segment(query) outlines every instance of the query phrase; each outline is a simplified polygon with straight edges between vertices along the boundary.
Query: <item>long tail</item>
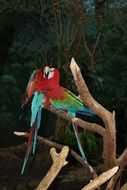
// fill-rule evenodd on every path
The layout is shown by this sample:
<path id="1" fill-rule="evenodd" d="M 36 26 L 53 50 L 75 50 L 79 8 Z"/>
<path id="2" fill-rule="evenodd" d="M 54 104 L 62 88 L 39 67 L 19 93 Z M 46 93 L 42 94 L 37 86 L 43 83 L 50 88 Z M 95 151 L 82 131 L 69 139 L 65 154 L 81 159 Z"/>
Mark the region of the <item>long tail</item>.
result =
<path id="1" fill-rule="evenodd" d="M 25 156 L 22 168 L 21 172 L 21 176 L 23 174 L 28 160 L 29 156 L 30 155 L 33 143 L 34 135 L 35 132 L 37 127 L 36 123 L 34 123 L 34 124 L 30 131 L 29 136 L 29 137 L 27 145 Z"/>
<path id="2" fill-rule="evenodd" d="M 29 138 L 28 140 L 26 152 L 24 160 L 22 169 L 21 174 L 21 176 L 24 172 L 29 156 L 31 152 L 31 148 L 32 150 L 33 155 L 35 152 L 36 145 L 37 139 L 37 134 L 39 127 L 40 129 L 41 117 L 41 107 L 40 107 L 37 114 L 37 118 L 34 123 L 30 130 Z"/>
<path id="3" fill-rule="evenodd" d="M 35 152 L 36 145 L 37 139 L 37 134 L 39 127 L 40 129 L 41 119 L 41 113 L 42 109 L 43 108 L 39 107 L 37 117 L 37 128 L 36 126 L 34 136 L 33 146 L 33 150 L 32 151 L 34 155 Z"/>
<path id="4" fill-rule="evenodd" d="M 34 155 L 36 146 L 37 138 L 37 134 L 39 127 L 40 129 L 41 119 L 41 115 L 42 105 L 44 101 L 44 95 L 41 93 L 35 92 L 32 100 L 31 109 L 31 122 L 30 126 L 31 124 L 30 135 L 28 141 L 27 148 L 25 156 L 23 165 L 22 169 L 21 174 L 23 174 L 25 169 L 26 165 L 27 162 L 32 148 L 32 152 Z"/>
<path id="5" fill-rule="evenodd" d="M 72 123 L 74 131 L 78 145 L 79 150 L 83 159 L 86 160 L 87 163 L 87 159 L 83 150 L 80 139 L 79 139 L 77 126 L 73 123 Z"/>

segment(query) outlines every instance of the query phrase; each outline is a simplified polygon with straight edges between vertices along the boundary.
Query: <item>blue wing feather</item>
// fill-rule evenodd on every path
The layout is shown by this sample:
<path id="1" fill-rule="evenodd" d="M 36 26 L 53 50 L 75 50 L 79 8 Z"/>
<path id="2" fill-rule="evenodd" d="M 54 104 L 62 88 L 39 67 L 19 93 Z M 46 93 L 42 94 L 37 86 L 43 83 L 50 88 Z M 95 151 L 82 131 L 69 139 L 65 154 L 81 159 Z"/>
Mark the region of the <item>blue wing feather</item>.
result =
<path id="1" fill-rule="evenodd" d="M 37 136 L 37 132 L 40 127 L 41 119 L 41 112 L 43 105 L 43 104 L 45 100 L 44 94 L 42 93 L 35 92 L 34 95 L 32 102 L 31 109 L 31 128 L 36 120 L 37 122 L 37 128 L 35 130 L 34 136 L 33 149 L 33 153 L 35 152 L 36 142 Z"/>
<path id="2" fill-rule="evenodd" d="M 37 136 L 38 129 L 40 128 L 41 118 L 41 112 L 43 105 L 45 101 L 45 98 L 43 93 L 41 93 L 35 92 L 34 95 L 32 102 L 31 109 L 31 123 L 30 136 L 29 136 L 27 148 L 24 160 L 22 169 L 21 174 L 25 173 L 24 172 L 24 170 L 26 166 L 27 161 L 31 151 L 32 148 L 33 150 L 32 149 L 33 154 L 34 154 L 36 146 Z M 37 122 L 37 126 L 36 124 Z"/>
<path id="3" fill-rule="evenodd" d="M 31 125 L 32 127 L 34 122 L 35 122 L 39 109 L 43 107 L 43 104 L 45 100 L 44 94 L 42 93 L 35 92 L 34 95 L 32 102 L 31 109 Z"/>
<path id="4" fill-rule="evenodd" d="M 34 154 L 36 146 L 37 136 L 38 129 L 40 128 L 41 120 L 41 115 L 42 107 L 40 106 L 38 111 L 37 118 L 37 129 L 36 127 L 34 136 L 33 149 L 33 154 Z"/>

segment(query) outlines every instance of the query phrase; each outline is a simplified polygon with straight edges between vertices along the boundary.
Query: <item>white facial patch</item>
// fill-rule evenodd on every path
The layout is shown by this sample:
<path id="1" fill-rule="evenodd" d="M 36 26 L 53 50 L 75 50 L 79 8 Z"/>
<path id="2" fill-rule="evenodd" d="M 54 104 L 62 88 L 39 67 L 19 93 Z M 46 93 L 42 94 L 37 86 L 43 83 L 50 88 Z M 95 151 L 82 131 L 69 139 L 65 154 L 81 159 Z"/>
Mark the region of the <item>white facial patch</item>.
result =
<path id="1" fill-rule="evenodd" d="M 54 77 L 54 72 L 55 68 L 49 68 L 47 65 L 44 69 L 43 76 L 45 78 L 50 79 Z"/>

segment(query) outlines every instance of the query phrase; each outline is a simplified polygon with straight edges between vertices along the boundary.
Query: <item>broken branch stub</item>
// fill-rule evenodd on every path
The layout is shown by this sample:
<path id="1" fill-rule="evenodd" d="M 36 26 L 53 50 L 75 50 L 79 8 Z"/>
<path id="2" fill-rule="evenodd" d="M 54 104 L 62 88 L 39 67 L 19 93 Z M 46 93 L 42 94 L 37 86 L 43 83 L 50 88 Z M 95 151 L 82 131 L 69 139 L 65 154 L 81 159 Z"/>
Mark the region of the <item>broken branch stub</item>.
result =
<path id="1" fill-rule="evenodd" d="M 42 180 L 36 189 L 37 190 L 47 190 L 50 185 L 58 174 L 63 166 L 65 166 L 68 162 L 67 163 L 66 158 L 68 154 L 69 150 L 68 146 L 64 146 L 62 149 L 62 150 L 59 154 L 57 153 L 55 148 L 51 148 L 50 152 L 53 162 L 52 166 L 51 167 L 48 172 Z"/>
<path id="2" fill-rule="evenodd" d="M 80 69 L 75 61 L 73 57 L 72 57 L 70 65 L 70 68 L 72 72 L 73 76 L 76 82 L 77 79 L 76 74 Z"/>
<path id="3" fill-rule="evenodd" d="M 91 182 L 83 188 L 80 190 L 94 190 L 99 187 L 106 182 L 118 171 L 119 167 L 117 166 L 103 173 L 95 179 L 93 180 L 91 180 Z"/>

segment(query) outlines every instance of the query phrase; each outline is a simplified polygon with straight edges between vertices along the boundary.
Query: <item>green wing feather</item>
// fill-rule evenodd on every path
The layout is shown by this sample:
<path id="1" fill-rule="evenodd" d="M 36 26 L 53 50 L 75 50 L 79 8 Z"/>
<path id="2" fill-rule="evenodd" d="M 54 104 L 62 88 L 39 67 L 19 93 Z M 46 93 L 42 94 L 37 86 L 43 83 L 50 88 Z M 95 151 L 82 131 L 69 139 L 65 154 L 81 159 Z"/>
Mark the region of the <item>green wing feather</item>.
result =
<path id="1" fill-rule="evenodd" d="M 62 109 L 66 110 L 71 113 L 75 113 L 77 110 L 84 111 L 84 105 L 82 101 L 78 97 L 68 90 L 65 90 L 62 98 L 56 98 L 54 99 L 50 98 L 50 101 L 53 106 L 57 109 Z"/>

